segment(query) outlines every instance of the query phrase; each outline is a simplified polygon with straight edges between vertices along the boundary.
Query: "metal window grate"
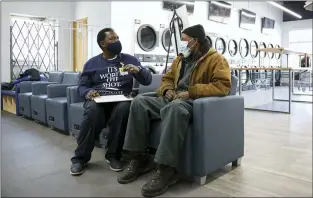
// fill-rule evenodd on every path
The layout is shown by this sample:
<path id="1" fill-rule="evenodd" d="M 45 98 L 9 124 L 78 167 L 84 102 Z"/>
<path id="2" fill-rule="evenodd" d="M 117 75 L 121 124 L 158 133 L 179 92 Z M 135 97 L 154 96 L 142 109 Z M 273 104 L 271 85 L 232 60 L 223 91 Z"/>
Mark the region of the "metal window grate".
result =
<path id="1" fill-rule="evenodd" d="M 12 17 L 12 24 L 10 29 L 11 51 L 11 79 L 13 80 L 19 77 L 19 75 L 29 68 L 34 68 L 44 73 L 58 70 L 57 59 L 57 48 L 56 33 L 57 28 L 54 22 L 48 21 L 49 22 L 44 21 L 32 20 L 25 18 L 16 18 Z"/>

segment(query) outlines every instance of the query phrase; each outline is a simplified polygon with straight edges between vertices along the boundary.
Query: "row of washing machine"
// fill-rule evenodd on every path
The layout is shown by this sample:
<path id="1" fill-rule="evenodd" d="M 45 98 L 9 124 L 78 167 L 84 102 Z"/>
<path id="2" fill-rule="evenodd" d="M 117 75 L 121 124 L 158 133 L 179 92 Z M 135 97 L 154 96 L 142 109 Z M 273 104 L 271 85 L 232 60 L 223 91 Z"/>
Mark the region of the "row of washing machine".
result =
<path id="1" fill-rule="evenodd" d="M 175 57 L 174 50 L 172 45 L 169 47 L 171 36 L 170 29 L 163 24 L 156 24 L 156 25 L 141 23 L 141 20 L 135 20 L 135 39 L 134 54 L 141 62 L 142 60 L 142 65 L 147 67 L 153 73 L 160 73 L 164 70 L 166 61 L 166 57 L 169 50 L 169 54 L 168 67 Z M 267 59 L 274 59 L 274 56 L 277 62 L 281 58 L 280 54 L 261 52 L 257 51 L 257 49 L 262 48 L 280 48 L 280 46 L 269 43 L 267 44 L 264 42 L 258 42 L 255 40 L 248 41 L 248 40 L 244 38 L 236 39 L 229 38 L 228 36 L 211 33 L 207 32 L 207 38 L 211 46 L 217 50 L 221 54 L 225 56 L 230 62 L 230 64 L 235 64 L 244 60 L 252 60 L 257 59 L 258 61 L 259 55 L 262 60 Z"/>
<path id="2" fill-rule="evenodd" d="M 140 60 L 142 65 L 146 67 L 153 73 L 162 73 L 165 67 L 168 51 L 170 51 L 169 55 L 168 66 L 172 62 L 175 57 L 173 53 L 174 51 L 172 47 L 169 50 L 169 46 L 171 37 L 170 29 L 163 24 L 154 24 L 156 25 L 143 23 L 139 20 L 135 20 L 135 37 L 134 56 Z"/>
<path id="3" fill-rule="evenodd" d="M 231 70 L 232 75 L 239 77 L 239 72 L 241 72 L 241 78 L 242 90 L 245 91 L 249 90 L 253 90 L 257 87 L 262 88 L 268 88 L 272 86 L 273 86 L 273 70 L 264 70 L 264 66 L 263 69 L 261 70 L 234 70 L 234 67 L 232 71 Z M 289 83 L 289 71 L 281 70 L 276 70 L 274 75 L 275 85 L 276 86 L 287 86 Z M 238 66 L 238 68 L 248 68 L 247 66 Z M 249 68 L 254 67 L 259 68 L 255 66 L 249 66 Z"/>
<path id="4" fill-rule="evenodd" d="M 234 57 L 245 59 L 255 59 L 260 57 L 262 59 L 274 59 L 278 60 L 282 57 L 281 56 L 280 54 L 268 53 L 263 51 L 259 52 L 258 49 L 267 48 L 280 48 L 280 45 L 277 44 L 267 43 L 264 41 L 249 40 L 245 38 L 230 38 L 229 36 L 225 35 L 220 35 L 215 33 L 207 32 L 207 38 L 209 41 L 212 47 L 216 49 L 218 52 L 226 57 L 231 58 L 236 58 Z"/>

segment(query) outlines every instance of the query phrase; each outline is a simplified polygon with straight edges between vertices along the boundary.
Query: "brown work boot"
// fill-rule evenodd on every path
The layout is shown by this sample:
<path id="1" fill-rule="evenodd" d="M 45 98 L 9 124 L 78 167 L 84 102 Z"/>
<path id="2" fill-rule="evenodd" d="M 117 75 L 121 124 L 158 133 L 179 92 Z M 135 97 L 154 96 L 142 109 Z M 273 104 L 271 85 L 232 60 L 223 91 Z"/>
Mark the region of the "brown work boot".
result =
<path id="1" fill-rule="evenodd" d="M 134 181 L 140 176 L 148 172 L 153 169 L 153 165 L 152 167 L 150 163 L 149 164 L 149 160 L 148 156 L 140 156 L 133 158 L 128 165 L 127 168 L 125 168 L 122 174 L 122 175 L 117 178 L 118 183 L 122 184 L 126 184 Z"/>
<path id="2" fill-rule="evenodd" d="M 173 185 L 178 181 L 178 177 L 175 169 L 171 167 L 163 165 L 159 165 L 158 169 L 152 179 L 148 182 L 142 187 L 142 196 L 147 197 L 153 197 L 158 196 L 166 192 L 169 186 Z"/>

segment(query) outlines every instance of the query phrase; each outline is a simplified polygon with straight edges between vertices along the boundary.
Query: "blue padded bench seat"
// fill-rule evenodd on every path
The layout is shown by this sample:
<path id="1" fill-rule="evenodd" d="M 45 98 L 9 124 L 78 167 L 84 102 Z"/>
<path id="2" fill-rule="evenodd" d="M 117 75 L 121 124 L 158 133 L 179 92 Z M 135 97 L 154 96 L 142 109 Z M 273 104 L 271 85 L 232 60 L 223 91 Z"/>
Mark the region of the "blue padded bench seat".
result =
<path id="1" fill-rule="evenodd" d="M 19 109 L 22 116 L 27 116 L 25 117 L 31 118 L 31 102 L 30 97 L 31 99 L 32 92 L 27 92 L 25 93 L 20 93 L 18 97 L 19 97 L 20 105 L 20 109 Z"/>
<path id="2" fill-rule="evenodd" d="M 1 95 L 10 96 L 16 97 L 15 96 L 15 91 L 7 90 L 1 90 Z"/>
<path id="3" fill-rule="evenodd" d="M 72 135 L 77 137 L 79 134 L 81 122 L 82 120 L 81 121 L 84 111 L 84 107 L 83 109 L 84 102 L 77 102 L 79 103 L 74 103 L 70 104 L 69 113 L 70 119 L 71 119 L 70 123 L 71 123 L 70 129 L 72 133 Z"/>
<path id="4" fill-rule="evenodd" d="M 62 124 L 64 120 L 68 118 L 67 103 L 67 98 L 65 97 L 57 97 L 52 99 L 56 102 L 52 102 L 48 104 L 50 108 L 55 110 L 56 111 L 52 111 L 47 114 L 47 120 L 48 124 L 50 124 L 54 127 L 58 129 L 63 129 L 64 127 Z M 47 106 L 47 102 L 48 98 L 46 101 L 46 104 Z M 62 106 L 61 108 L 59 107 Z"/>
<path id="5" fill-rule="evenodd" d="M 43 124 L 47 124 L 46 117 L 45 113 L 43 114 L 42 112 L 46 112 L 46 108 L 45 101 L 47 97 L 47 95 L 31 95 L 31 106 L 32 110 L 31 112 L 32 118 L 42 123 Z"/>

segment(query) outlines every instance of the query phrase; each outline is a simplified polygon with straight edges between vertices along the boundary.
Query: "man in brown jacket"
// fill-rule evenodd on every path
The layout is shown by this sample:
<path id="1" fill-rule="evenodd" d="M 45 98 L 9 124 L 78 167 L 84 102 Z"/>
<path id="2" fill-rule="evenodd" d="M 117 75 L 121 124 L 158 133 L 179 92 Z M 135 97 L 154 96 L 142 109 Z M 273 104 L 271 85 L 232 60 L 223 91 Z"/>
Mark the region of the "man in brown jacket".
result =
<path id="1" fill-rule="evenodd" d="M 138 95 L 133 101 L 131 106 L 127 129 L 124 146 L 124 150 L 130 154 L 132 160 L 122 175 L 118 178 L 118 182 L 122 184 L 130 183 L 135 180 L 141 175 L 149 171 L 148 155 L 145 152 L 150 128 L 149 130 L 151 120 L 157 120 L 161 119 L 162 129 L 160 142 L 154 159 L 158 166 L 158 169 L 154 177 L 142 187 L 142 195 L 149 197 L 157 196 L 165 192 L 169 186 L 177 182 L 176 168 L 178 164 L 179 157 L 184 141 L 189 123 L 192 117 L 193 109 L 193 100 L 203 97 L 218 96 L 223 96 L 227 95 L 231 88 L 231 80 L 230 69 L 227 61 L 223 56 L 219 54 L 208 44 L 203 27 L 199 24 L 185 29 L 182 33 L 182 39 L 180 48 L 181 52 L 179 56 L 173 62 L 170 71 L 163 76 L 161 85 L 157 92 L 158 97 L 142 96 Z"/>

